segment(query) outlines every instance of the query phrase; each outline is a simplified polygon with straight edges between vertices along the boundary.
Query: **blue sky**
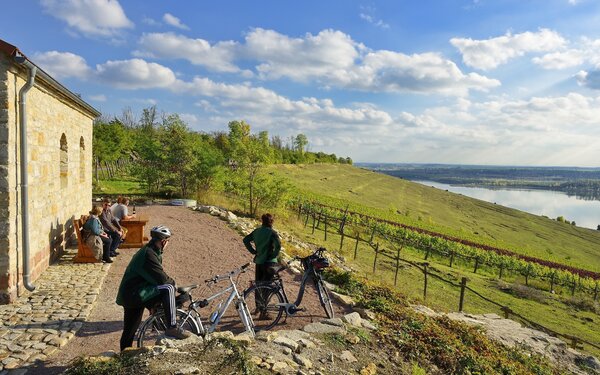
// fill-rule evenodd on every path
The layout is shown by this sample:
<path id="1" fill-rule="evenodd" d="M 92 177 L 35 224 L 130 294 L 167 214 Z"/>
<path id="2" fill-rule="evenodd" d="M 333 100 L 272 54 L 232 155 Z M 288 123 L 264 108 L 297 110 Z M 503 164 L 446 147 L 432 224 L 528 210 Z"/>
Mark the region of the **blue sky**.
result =
<path id="1" fill-rule="evenodd" d="M 105 114 L 120 115 L 125 106 L 137 113 L 151 104 L 168 113 L 179 113 L 192 129 L 207 131 L 226 130 L 228 121 L 241 118 L 251 124 L 253 131 L 267 130 L 273 135 L 307 134 L 311 150 L 331 152 L 365 162 L 425 162 L 480 164 L 600 166 L 600 27 L 600 2 L 590 0 L 503 1 L 499 0 L 389 1 L 263 1 L 65 0 L 27 0 L 4 4 L 0 17 L 0 38 L 19 47 L 30 59 Z"/>

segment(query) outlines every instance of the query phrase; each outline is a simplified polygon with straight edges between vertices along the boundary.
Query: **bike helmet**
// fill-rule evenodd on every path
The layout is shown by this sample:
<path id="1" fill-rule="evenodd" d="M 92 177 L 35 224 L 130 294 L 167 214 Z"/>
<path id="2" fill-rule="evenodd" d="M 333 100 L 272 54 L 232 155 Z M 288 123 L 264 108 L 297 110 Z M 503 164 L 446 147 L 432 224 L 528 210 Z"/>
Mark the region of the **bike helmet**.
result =
<path id="1" fill-rule="evenodd" d="M 172 234 L 170 230 L 170 229 L 165 226 L 161 225 L 155 227 L 153 227 L 150 232 L 152 238 L 155 239 L 162 240 L 170 238 Z"/>

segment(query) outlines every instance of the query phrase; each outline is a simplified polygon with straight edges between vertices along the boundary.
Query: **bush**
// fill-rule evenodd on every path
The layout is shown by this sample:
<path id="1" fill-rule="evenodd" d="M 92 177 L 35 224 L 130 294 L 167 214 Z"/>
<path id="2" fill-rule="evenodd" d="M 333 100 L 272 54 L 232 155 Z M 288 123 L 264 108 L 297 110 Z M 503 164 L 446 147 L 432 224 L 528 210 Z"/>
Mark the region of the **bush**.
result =
<path id="1" fill-rule="evenodd" d="M 502 291 L 517 297 L 525 299 L 529 299 L 541 303 L 546 303 L 547 297 L 540 290 L 523 285 L 514 283 L 512 284 L 507 283 L 501 280 L 497 280 L 497 288 Z"/>
<path id="2" fill-rule="evenodd" d="M 600 304 L 597 302 L 589 298 L 573 297 L 563 299 L 563 302 L 567 305 L 572 307 L 580 311 L 588 311 L 600 315 Z"/>

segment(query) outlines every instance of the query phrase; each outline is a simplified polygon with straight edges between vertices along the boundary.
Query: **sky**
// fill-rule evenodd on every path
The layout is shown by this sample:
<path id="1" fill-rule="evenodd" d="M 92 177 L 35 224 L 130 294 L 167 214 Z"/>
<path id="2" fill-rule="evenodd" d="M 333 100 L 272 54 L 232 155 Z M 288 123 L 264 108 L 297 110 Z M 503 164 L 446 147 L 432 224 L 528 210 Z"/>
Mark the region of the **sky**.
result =
<path id="1" fill-rule="evenodd" d="M 600 2 L 593 0 L 456 0 L 391 1 L 315 0 L 214 1 L 184 0 L 23 0 L 4 3 L 0 15 L 0 39 L 17 46 L 28 58 L 107 116 L 120 116 L 127 107 L 139 116 L 142 109 L 154 105 L 166 113 L 178 113 L 191 129 L 207 132 L 226 131 L 229 120 L 246 120 L 254 132 L 263 131 L 286 138 L 303 132 L 309 139 L 309 149 L 350 157 L 356 162 L 387 162 L 600 167 Z"/>

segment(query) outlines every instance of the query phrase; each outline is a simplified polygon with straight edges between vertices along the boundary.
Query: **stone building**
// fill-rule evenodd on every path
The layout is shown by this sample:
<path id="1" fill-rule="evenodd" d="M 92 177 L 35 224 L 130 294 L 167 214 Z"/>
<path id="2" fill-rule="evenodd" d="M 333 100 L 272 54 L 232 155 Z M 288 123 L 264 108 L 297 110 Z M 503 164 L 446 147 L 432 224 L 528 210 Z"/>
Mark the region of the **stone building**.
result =
<path id="1" fill-rule="evenodd" d="M 0 40 L 0 303 L 9 303 L 26 289 L 33 289 L 35 280 L 62 251 L 73 234 L 72 220 L 89 211 L 92 194 L 92 125 L 99 112 L 40 69 L 14 46 Z M 26 131 L 26 137 L 22 137 L 22 131 Z"/>

